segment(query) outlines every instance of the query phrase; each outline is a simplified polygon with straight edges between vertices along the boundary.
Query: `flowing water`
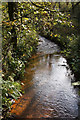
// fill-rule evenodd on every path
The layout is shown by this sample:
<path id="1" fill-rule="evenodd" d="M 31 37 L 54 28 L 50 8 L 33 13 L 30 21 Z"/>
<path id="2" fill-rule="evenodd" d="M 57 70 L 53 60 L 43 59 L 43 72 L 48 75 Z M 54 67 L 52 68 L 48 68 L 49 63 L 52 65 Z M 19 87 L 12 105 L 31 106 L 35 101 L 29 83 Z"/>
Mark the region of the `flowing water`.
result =
<path id="1" fill-rule="evenodd" d="M 12 108 L 11 113 L 15 114 L 17 117 L 22 118 L 69 118 L 76 118 L 78 115 L 78 96 L 76 91 L 72 85 L 71 86 L 71 81 L 74 80 L 74 76 L 72 75 L 66 60 L 60 53 L 60 50 L 58 46 L 52 42 L 49 41 L 43 37 L 40 36 L 40 40 L 39 45 L 37 50 L 37 54 L 31 58 L 29 67 L 26 67 L 25 71 L 25 78 L 23 81 L 24 84 L 25 82 L 24 91 L 25 89 L 25 94 L 17 101 L 13 104 Z"/>

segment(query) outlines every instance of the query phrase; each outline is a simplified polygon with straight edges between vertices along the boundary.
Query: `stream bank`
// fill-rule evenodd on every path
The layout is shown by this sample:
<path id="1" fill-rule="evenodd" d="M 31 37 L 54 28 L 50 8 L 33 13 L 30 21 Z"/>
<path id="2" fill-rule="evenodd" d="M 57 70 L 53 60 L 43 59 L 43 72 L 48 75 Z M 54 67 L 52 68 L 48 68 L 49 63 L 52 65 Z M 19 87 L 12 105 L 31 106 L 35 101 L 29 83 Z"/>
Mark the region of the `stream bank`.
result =
<path id="1" fill-rule="evenodd" d="M 74 119 L 78 118 L 79 114 L 79 105 L 78 107 L 79 99 L 78 94 L 76 89 L 73 87 L 71 82 L 75 80 L 74 77 L 74 75 L 72 74 L 70 69 L 65 58 L 60 54 L 60 48 L 54 43 L 50 41 L 45 38 L 40 36 L 40 42 L 37 50 L 37 54 L 32 57 L 30 61 L 30 65 L 25 69 L 26 73 L 25 74 L 25 78 L 22 82 L 25 84 L 24 88 L 25 94 L 17 101 L 12 105 L 12 109 L 11 112 L 13 115 L 15 120 L 17 119 L 15 118 L 23 119 L 34 118 L 46 118 L 69 119 Z"/>
<path id="2" fill-rule="evenodd" d="M 72 72 L 73 74 L 74 72 L 75 81 L 80 81 L 80 71 L 79 70 L 80 66 L 80 62 L 79 47 L 80 46 L 79 43 L 80 38 L 78 35 L 78 37 L 73 34 L 73 35 L 69 37 L 71 38 L 67 38 L 67 37 L 68 36 L 59 38 L 58 36 L 56 37 L 51 37 L 50 34 L 45 35 L 44 33 L 39 33 L 39 34 L 47 39 L 48 39 L 56 44 L 60 47 L 62 55 L 66 58 L 67 62 L 68 63 L 70 68 Z M 80 87 L 80 83 L 78 86 Z M 73 41 L 72 42 L 72 43 L 69 42 Z M 68 40 L 71 39 L 73 40 Z M 73 42 L 76 41 L 78 42 Z"/>

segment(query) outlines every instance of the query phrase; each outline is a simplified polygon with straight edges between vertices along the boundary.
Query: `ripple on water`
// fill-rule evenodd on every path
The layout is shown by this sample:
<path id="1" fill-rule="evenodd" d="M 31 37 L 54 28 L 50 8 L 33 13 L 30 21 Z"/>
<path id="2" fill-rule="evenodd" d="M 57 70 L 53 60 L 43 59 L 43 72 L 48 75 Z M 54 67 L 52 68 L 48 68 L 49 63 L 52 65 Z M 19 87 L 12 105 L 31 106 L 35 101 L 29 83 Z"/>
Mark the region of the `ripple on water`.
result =
<path id="1" fill-rule="evenodd" d="M 26 97 L 30 98 L 30 101 L 28 101 L 28 108 L 26 105 L 26 108 L 22 107 L 23 110 L 21 114 L 19 114 L 17 109 L 16 115 L 17 113 L 20 115 L 18 116 L 23 116 L 29 118 L 42 118 L 40 117 L 49 118 L 58 117 L 62 118 L 64 117 L 69 118 L 73 118 L 78 116 L 78 99 L 76 91 L 71 84 L 71 79 L 74 79 L 74 76 L 72 75 L 68 65 L 66 59 L 64 58 L 59 54 L 56 52 L 60 51 L 59 47 L 55 44 L 42 37 L 40 37 L 41 41 L 42 41 L 38 47 L 38 53 L 42 52 L 40 55 L 33 60 L 31 61 L 31 65 L 30 67 L 26 69 L 25 81 L 29 81 L 25 83 L 30 83 L 30 87 L 27 88 L 27 85 L 25 88 L 25 97 L 28 98 Z M 42 53 L 42 57 L 41 55 Z M 26 104 L 26 101 L 25 102 Z"/>

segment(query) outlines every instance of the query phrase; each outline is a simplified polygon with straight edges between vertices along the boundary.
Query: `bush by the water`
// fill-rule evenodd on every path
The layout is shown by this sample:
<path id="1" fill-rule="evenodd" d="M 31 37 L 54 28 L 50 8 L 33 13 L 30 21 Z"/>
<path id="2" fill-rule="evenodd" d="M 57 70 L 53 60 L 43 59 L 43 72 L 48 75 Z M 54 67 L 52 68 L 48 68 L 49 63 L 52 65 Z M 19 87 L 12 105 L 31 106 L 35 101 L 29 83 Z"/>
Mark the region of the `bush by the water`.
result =
<path id="1" fill-rule="evenodd" d="M 38 44 L 38 37 L 35 30 L 30 27 L 32 26 L 30 26 L 23 21 L 23 23 L 21 23 L 20 12 L 19 6 L 20 7 L 22 6 L 22 2 L 20 5 L 18 2 L 18 11 L 17 16 L 19 18 L 15 18 L 13 21 L 9 20 L 9 16 L 8 11 L 9 8 L 8 3 L 3 3 L 2 8 L 3 19 L 2 20 L 2 39 L 3 37 L 2 44 L 2 71 L 3 69 L 2 76 L 3 80 L 2 81 L 2 103 L 3 117 L 6 119 L 9 115 L 9 110 L 11 109 L 11 105 L 14 103 L 15 99 L 17 99 L 21 96 L 23 92 L 22 91 L 22 86 L 21 88 L 22 83 L 19 81 L 23 78 L 25 70 L 25 65 L 28 64 L 29 58 L 30 58 L 32 54 L 36 52 L 36 48 Z M 17 41 L 15 45 L 14 44 L 15 40 Z M 14 14 L 16 14 L 15 11 Z"/>

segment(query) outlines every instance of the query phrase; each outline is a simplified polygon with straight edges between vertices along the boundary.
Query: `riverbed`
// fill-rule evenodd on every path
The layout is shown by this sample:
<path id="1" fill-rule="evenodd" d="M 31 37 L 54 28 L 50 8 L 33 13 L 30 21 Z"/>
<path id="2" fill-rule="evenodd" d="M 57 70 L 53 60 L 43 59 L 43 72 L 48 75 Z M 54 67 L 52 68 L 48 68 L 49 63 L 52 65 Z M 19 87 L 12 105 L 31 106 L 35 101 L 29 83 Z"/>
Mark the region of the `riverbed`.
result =
<path id="1" fill-rule="evenodd" d="M 25 78 L 21 81 L 25 84 L 24 87 L 25 94 L 12 105 L 12 109 L 11 112 L 15 117 L 20 118 L 65 118 L 69 119 L 70 118 L 74 118 L 78 117 L 79 112 L 78 107 L 78 95 L 76 90 L 72 85 L 72 81 L 74 81 L 74 75 L 72 74 L 70 69 L 65 58 L 60 54 L 60 49 L 55 43 L 50 41 L 43 37 L 39 36 L 40 40 L 37 50 L 37 51 L 36 55 L 33 55 L 30 61 L 30 65 L 26 67 L 25 72 Z"/>

